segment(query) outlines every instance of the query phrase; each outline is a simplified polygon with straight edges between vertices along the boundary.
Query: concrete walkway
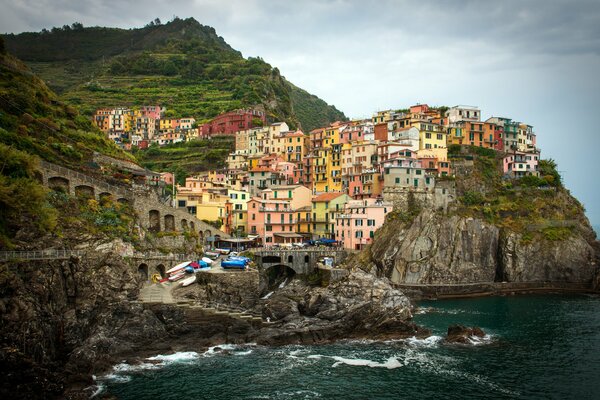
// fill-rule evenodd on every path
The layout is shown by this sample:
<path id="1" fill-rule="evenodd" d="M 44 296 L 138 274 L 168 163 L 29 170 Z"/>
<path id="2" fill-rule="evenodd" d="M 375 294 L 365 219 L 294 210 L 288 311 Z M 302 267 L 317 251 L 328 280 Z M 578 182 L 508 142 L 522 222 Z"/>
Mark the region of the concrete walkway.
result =
<path id="1" fill-rule="evenodd" d="M 171 293 L 172 290 L 176 285 L 168 281 L 163 283 L 152 284 L 141 289 L 139 296 L 139 300 L 144 303 L 158 303 L 171 304 L 175 303 Z"/>

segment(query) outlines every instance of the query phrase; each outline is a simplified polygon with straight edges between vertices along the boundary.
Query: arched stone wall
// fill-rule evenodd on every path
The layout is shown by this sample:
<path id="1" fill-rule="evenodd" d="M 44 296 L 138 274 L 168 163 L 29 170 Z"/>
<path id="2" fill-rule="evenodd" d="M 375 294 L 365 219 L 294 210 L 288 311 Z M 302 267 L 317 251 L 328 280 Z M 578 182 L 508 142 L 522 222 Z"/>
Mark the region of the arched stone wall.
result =
<path id="1" fill-rule="evenodd" d="M 95 196 L 95 190 L 92 186 L 84 185 L 80 185 L 75 187 L 75 195 L 79 197 L 88 198 L 94 198 Z"/>
<path id="2" fill-rule="evenodd" d="M 48 187 L 49 187 L 54 190 L 64 191 L 65 193 L 69 193 L 69 191 L 70 181 L 63 177 L 58 176 L 54 177 L 50 177 L 48 180 Z"/>
<path id="3" fill-rule="evenodd" d="M 189 227 L 188 229 L 188 221 L 185 219 L 183 219 L 179 222 L 181 222 L 181 227 L 182 231 L 188 231 Z"/>
<path id="4" fill-rule="evenodd" d="M 168 232 L 172 232 L 176 230 L 175 227 L 175 220 L 173 215 L 169 214 L 168 214 L 164 216 L 164 230 Z"/>
<path id="5" fill-rule="evenodd" d="M 160 212 L 157 210 L 150 210 L 149 213 L 149 223 L 148 230 L 151 231 L 156 232 L 160 232 L 161 228 L 160 217 Z"/>
<path id="6" fill-rule="evenodd" d="M 148 281 L 149 277 L 149 272 L 148 265 L 144 263 L 141 263 L 138 267 L 138 272 L 140 280 L 144 281 Z"/>

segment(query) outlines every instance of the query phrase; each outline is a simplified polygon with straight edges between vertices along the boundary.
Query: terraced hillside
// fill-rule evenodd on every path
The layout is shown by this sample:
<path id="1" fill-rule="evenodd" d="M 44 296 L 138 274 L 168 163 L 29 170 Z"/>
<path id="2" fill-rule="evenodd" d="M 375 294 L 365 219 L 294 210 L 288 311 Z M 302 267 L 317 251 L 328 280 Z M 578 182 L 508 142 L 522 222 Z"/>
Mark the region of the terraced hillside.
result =
<path id="1" fill-rule="evenodd" d="M 243 58 L 240 52 L 233 49 L 210 27 L 204 26 L 191 18 L 184 20 L 177 18 L 166 24 L 154 24 L 138 29 L 123 29 L 98 27 L 84 28 L 78 24 L 41 32 L 4 35 L 8 50 L 24 61 L 60 95 L 62 100 L 78 107 L 83 114 L 90 115 L 97 107 L 112 106 L 130 106 L 159 103 L 169 108 L 168 117 L 194 116 L 199 121 L 207 120 L 220 113 L 243 107 L 262 105 L 271 119 L 285 121 L 292 127 L 300 127 L 307 131 L 337 120 L 346 120 L 345 115 L 334 107 L 288 82 L 278 70 L 259 58 Z"/>

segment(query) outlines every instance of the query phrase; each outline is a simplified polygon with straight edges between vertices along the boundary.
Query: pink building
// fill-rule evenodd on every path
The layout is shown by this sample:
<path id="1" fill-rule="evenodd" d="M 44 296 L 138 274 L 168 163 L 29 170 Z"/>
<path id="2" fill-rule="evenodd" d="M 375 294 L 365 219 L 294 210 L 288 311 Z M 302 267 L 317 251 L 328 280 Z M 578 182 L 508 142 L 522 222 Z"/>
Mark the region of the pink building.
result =
<path id="1" fill-rule="evenodd" d="M 540 152 L 534 152 L 528 153 L 515 151 L 506 155 L 503 160 L 503 170 L 504 174 L 509 176 L 512 178 L 520 178 L 529 175 L 539 176 L 538 164 L 540 156 Z"/>
<path id="2" fill-rule="evenodd" d="M 140 112 L 141 116 L 151 118 L 155 120 L 159 120 L 163 117 L 166 110 L 166 108 L 156 105 L 158 106 L 141 106 L 140 108 Z"/>
<path id="3" fill-rule="evenodd" d="M 286 185 L 284 186 L 275 186 L 262 191 L 259 197 L 253 197 L 248 203 L 248 233 L 252 235 L 257 235 L 264 246 L 272 246 L 273 244 L 303 242 L 304 236 L 298 233 L 298 226 L 299 222 L 298 218 L 299 212 L 305 211 L 311 207 L 311 191 L 306 187 L 299 185 Z"/>
<path id="4" fill-rule="evenodd" d="M 168 185 L 172 185 L 174 182 L 174 177 L 172 173 L 169 172 L 165 172 L 160 174 L 161 175 L 161 179 L 164 183 Z"/>
<path id="5" fill-rule="evenodd" d="M 376 230 L 383 225 L 387 213 L 392 211 L 393 207 L 392 203 L 388 203 L 378 199 L 366 199 L 362 200 L 353 200 L 346 203 L 343 212 L 336 215 L 336 240 L 343 245 L 344 248 L 360 250 L 365 246 L 372 243 L 374 236 Z"/>

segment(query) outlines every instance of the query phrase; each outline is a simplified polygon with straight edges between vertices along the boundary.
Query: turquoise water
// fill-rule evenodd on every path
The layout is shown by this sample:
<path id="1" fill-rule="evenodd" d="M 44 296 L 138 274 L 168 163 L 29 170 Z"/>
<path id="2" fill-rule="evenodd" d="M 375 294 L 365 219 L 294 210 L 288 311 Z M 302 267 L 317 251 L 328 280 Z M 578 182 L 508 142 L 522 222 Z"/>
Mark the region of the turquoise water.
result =
<path id="1" fill-rule="evenodd" d="M 205 353 L 180 353 L 159 359 L 163 364 L 140 366 L 119 365 L 111 376 L 99 379 L 99 383 L 105 390 L 121 399 L 444 399 L 496 398 L 501 399 L 598 399 L 600 394 L 600 297 L 546 295 L 542 296 L 498 297 L 420 302 L 421 311 L 415 316 L 416 322 L 433 330 L 433 336 L 423 340 L 412 339 L 380 343 L 364 341 L 357 341 L 318 346 L 287 346 L 276 348 L 256 346 L 228 346 L 228 355 L 210 350 Z M 490 335 L 480 343 L 468 346 L 444 345 L 439 341 L 449 325 L 455 323 L 481 327 Z"/>

